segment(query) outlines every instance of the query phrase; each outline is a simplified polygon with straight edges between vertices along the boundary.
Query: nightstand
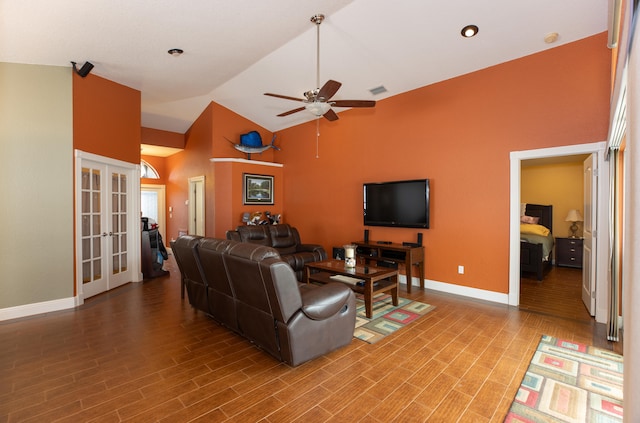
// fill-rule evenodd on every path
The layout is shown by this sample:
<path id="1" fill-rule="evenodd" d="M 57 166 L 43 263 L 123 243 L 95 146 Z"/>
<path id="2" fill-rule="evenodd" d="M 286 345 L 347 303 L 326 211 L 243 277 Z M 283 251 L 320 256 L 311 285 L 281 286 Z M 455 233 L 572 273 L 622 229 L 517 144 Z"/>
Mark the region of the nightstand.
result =
<path id="1" fill-rule="evenodd" d="M 578 268 L 582 268 L 583 264 L 583 239 L 579 238 L 556 238 L 556 265 L 561 266 Z"/>

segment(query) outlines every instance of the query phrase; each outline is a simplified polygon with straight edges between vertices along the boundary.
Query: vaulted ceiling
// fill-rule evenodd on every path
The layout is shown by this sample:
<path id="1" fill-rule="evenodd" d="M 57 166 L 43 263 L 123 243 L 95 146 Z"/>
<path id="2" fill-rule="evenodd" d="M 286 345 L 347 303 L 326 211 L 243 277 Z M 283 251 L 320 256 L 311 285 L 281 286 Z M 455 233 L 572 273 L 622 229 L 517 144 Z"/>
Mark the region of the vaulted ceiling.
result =
<path id="1" fill-rule="evenodd" d="M 93 74 L 142 91 L 142 126 L 184 133 L 210 101 L 215 101 L 273 132 L 314 119 L 306 110 L 282 118 L 275 115 L 303 105 L 294 101 L 262 95 L 267 91 L 302 99 L 304 91 L 316 89 L 316 26 L 309 19 L 318 12 L 327 16 L 320 28 L 320 85 L 330 78 L 343 84 L 333 99 L 378 100 L 587 37 L 607 30 L 607 2 L 603 0 L 542 0 L 530 1 L 496 0 L 487 1 L 469 0 L 430 1 L 420 0 L 281 0 L 269 1 L 247 0 L 90 0 L 1 0 L 0 5 L 0 62 L 70 66 L 70 61 L 94 63 Z M 460 29 L 469 24 L 478 25 L 479 33 L 473 38 L 462 38 Z M 374 96 L 369 90 L 383 85 L 387 91 Z M 185 52 L 177 58 L 167 53 L 173 47 Z M 558 33 L 556 42 L 547 43 L 544 38 L 553 33 Z"/>

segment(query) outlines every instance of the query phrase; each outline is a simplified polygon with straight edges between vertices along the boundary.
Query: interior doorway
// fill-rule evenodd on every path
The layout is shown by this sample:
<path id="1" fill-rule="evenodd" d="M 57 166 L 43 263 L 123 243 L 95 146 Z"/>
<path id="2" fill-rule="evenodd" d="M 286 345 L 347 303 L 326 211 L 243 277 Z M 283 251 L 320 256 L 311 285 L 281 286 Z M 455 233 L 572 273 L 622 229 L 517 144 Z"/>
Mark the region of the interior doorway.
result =
<path id="1" fill-rule="evenodd" d="M 550 238 L 540 240 L 540 242 L 549 240 L 553 242 L 549 255 L 540 263 L 529 262 L 521 271 L 520 288 L 520 309 L 551 315 L 576 318 L 585 316 L 585 308 L 581 300 L 582 270 L 583 265 L 582 230 L 581 226 L 577 232 L 580 239 L 571 239 L 570 222 L 566 221 L 567 217 L 573 217 L 573 213 L 584 213 L 585 196 L 584 191 L 585 180 L 583 168 L 585 160 L 593 155 L 582 154 L 577 155 L 521 160 L 521 203 L 551 206 L 541 223 L 551 231 Z M 529 259 L 534 259 L 533 247 L 530 243 L 525 252 Z M 537 216 L 537 210 L 534 206 L 531 216 Z M 544 271 L 531 271 L 541 266 Z M 525 235 L 534 243 L 533 235 Z"/>
<path id="2" fill-rule="evenodd" d="M 607 229 L 608 225 L 607 201 L 609 196 L 608 171 L 608 164 L 604 161 L 606 146 L 606 142 L 597 143 L 512 152 L 510 163 L 510 242 L 509 271 L 509 305 L 518 306 L 520 299 L 520 231 L 521 165 L 523 160 L 557 157 L 585 154 L 595 154 L 600 176 L 597 181 L 598 189 L 597 209 L 602 212 L 597 213 L 598 227 Z M 594 259 L 596 266 L 595 278 L 600 282 L 595 286 L 596 307 L 595 314 L 596 321 L 600 323 L 606 322 L 608 309 L 607 298 L 608 287 L 607 278 L 608 248 L 607 239 L 603 231 L 603 236 L 599 236 L 594 240 L 598 244 L 597 255 Z"/>
<path id="3" fill-rule="evenodd" d="M 129 282 L 141 280 L 140 265 L 139 167 L 128 163 L 76 150 L 75 172 L 76 198 L 76 287 L 78 304 L 82 304 L 84 299 L 112 289 Z"/>
<path id="4" fill-rule="evenodd" d="M 188 208 L 188 213 L 189 225 L 188 230 L 191 235 L 205 236 L 205 176 L 189 177 Z"/>
<path id="5" fill-rule="evenodd" d="M 166 219 L 165 206 L 166 190 L 165 185 L 141 184 L 141 208 L 142 216 L 150 218 L 156 221 L 160 233 L 164 238 L 166 235 Z"/>

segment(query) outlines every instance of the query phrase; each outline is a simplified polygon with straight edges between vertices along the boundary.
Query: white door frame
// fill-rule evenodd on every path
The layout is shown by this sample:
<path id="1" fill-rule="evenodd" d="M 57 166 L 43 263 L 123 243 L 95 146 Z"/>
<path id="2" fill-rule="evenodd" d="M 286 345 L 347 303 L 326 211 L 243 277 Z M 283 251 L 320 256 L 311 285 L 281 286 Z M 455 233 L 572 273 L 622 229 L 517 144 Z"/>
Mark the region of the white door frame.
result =
<path id="1" fill-rule="evenodd" d="M 188 178 L 188 184 L 189 188 L 188 195 L 188 233 L 191 235 L 196 235 L 205 236 L 205 230 L 205 175 L 193 177 Z"/>
<path id="2" fill-rule="evenodd" d="M 130 228 L 129 235 L 128 250 L 130 254 L 131 271 L 133 282 L 138 282 L 143 280 L 141 269 L 141 253 L 140 210 L 140 165 L 126 162 L 82 151 L 75 149 L 75 173 L 74 177 L 75 183 L 74 201 L 75 205 L 75 233 L 76 285 L 75 302 L 76 306 L 83 304 L 84 300 L 82 277 L 82 214 L 80 209 L 81 199 L 81 184 L 79 180 L 81 176 L 84 160 L 96 162 L 109 166 L 115 166 L 128 170 L 127 174 L 129 195 L 127 195 L 127 227 Z M 109 177 L 105 183 L 110 183 Z"/>
<path id="3" fill-rule="evenodd" d="M 598 206 L 597 225 L 601 233 L 594 239 L 597 244 L 596 270 L 596 310 L 595 317 L 597 322 L 606 324 L 608 313 L 608 255 L 610 249 L 606 232 L 609 225 L 608 201 L 609 197 L 609 181 L 608 162 L 605 162 L 606 142 L 596 142 L 598 143 L 585 144 L 510 152 L 510 225 L 509 286 L 508 301 L 510 306 L 518 306 L 520 294 L 520 213 L 521 191 L 521 160 L 587 154 L 595 154 L 599 171 L 597 208 Z"/>
<path id="4" fill-rule="evenodd" d="M 158 219 L 157 223 L 160 234 L 165 238 L 165 244 L 166 242 L 166 185 L 145 184 L 141 184 L 141 191 L 153 191 L 157 193 L 158 197 Z"/>

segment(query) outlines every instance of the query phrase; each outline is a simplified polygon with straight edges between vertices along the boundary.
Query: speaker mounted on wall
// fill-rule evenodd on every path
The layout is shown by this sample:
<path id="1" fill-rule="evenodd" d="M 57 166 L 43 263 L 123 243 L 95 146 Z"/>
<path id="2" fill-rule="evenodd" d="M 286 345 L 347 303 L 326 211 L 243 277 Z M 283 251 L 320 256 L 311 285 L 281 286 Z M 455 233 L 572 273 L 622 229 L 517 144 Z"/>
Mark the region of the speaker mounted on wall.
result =
<path id="1" fill-rule="evenodd" d="M 364 242 L 367 243 L 369 242 L 369 231 L 370 230 L 366 229 L 364 231 Z"/>
<path id="2" fill-rule="evenodd" d="M 417 237 L 417 242 L 418 246 L 422 246 L 423 242 L 423 234 L 420 232 L 418 232 Z"/>
<path id="3" fill-rule="evenodd" d="M 77 63 L 72 61 L 71 61 L 74 70 L 77 74 L 83 78 L 85 78 L 91 71 L 94 67 L 92 63 L 88 61 L 84 63 L 80 69 L 77 68 Z"/>

